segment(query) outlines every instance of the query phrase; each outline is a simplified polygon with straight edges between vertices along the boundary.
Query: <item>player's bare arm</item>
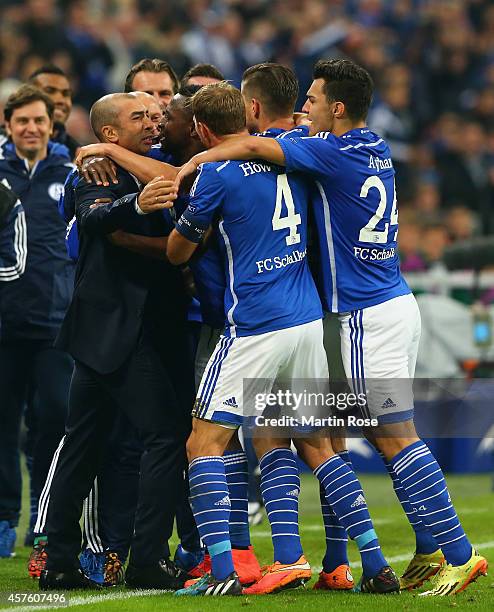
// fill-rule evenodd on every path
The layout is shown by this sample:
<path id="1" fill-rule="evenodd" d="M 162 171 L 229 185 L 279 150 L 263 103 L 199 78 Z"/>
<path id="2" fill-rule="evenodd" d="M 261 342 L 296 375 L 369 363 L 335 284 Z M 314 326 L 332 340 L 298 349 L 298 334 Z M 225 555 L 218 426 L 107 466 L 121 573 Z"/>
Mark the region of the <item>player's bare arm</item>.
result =
<path id="1" fill-rule="evenodd" d="M 176 184 L 177 190 L 184 178 L 197 171 L 198 166 L 203 163 L 230 160 L 241 160 L 262 159 L 281 166 L 285 165 L 285 157 L 282 149 L 276 139 L 261 138 L 254 136 L 241 136 L 239 137 L 233 137 L 206 151 L 199 153 L 194 156 L 181 168 L 176 177 Z"/>
<path id="2" fill-rule="evenodd" d="M 169 164 L 135 153 L 116 144 L 104 142 L 85 146 L 81 148 L 76 159 L 76 165 L 80 168 L 85 157 L 108 157 L 118 165 L 135 175 L 140 182 L 147 183 L 157 176 L 160 175 L 167 179 L 172 180 L 175 178 L 179 169 Z"/>
<path id="3" fill-rule="evenodd" d="M 121 230 L 117 230 L 108 236 L 108 240 L 114 245 L 153 259 L 166 260 L 167 236 L 155 237 L 145 236 L 134 234 Z"/>
<path id="4" fill-rule="evenodd" d="M 166 255 L 169 261 L 174 265 L 180 265 L 186 263 L 196 251 L 198 244 L 187 239 L 174 229 L 171 233 L 168 238 Z"/>

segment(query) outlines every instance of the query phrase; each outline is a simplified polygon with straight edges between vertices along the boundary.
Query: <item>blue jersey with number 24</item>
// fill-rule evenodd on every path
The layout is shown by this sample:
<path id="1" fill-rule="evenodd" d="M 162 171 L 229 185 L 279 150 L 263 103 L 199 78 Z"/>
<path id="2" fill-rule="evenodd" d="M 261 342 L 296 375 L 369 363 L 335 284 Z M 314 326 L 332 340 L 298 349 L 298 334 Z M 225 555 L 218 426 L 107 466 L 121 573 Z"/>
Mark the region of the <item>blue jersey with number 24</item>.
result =
<path id="1" fill-rule="evenodd" d="M 296 138 L 289 134 L 278 141 L 284 152 L 287 172 L 301 171 L 315 178 L 313 198 L 315 219 L 319 240 L 323 307 L 330 312 L 348 312 L 378 304 L 411 292 L 400 271 L 397 245 L 398 219 L 393 165 L 389 148 L 385 141 L 367 128 L 358 128 L 338 137 L 328 132 L 322 132 L 313 137 Z"/>

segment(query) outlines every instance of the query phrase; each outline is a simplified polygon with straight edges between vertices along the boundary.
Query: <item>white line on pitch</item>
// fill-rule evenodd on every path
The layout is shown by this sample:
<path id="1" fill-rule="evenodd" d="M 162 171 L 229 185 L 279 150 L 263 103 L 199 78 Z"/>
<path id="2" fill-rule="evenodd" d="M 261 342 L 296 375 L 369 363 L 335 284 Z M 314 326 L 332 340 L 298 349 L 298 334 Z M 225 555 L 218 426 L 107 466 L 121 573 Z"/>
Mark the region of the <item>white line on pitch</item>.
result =
<path id="1" fill-rule="evenodd" d="M 136 597 L 143 597 L 159 595 L 164 593 L 164 591 L 154 589 L 150 590 L 141 590 L 121 591 L 105 594 L 73 597 L 69 599 L 67 607 L 82 606 L 97 603 L 103 603 L 107 601 L 124 600 Z M 2 608 L 2 610 L 11 610 L 17 612 L 30 612 L 35 610 L 48 609 L 53 609 L 53 606 L 48 606 L 39 605 L 35 606 L 31 606 Z M 472 546 L 478 550 L 489 549 L 494 548 L 494 540 L 480 543 L 473 543 Z M 404 561 L 410 559 L 410 554 L 406 555 L 402 554 L 386 558 L 388 562 L 392 563 Z M 350 562 L 351 567 L 359 567 L 360 563 L 354 562 Z M 313 567 L 314 572 L 319 572 L 322 567 Z"/>

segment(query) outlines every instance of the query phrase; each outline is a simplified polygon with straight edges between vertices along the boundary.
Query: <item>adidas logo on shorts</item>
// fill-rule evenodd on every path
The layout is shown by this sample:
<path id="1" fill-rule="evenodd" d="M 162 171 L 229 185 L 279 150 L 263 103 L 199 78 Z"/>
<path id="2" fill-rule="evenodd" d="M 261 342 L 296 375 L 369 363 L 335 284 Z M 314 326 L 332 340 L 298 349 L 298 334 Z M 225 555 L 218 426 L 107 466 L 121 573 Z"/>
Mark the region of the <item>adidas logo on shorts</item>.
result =
<path id="1" fill-rule="evenodd" d="M 224 405 L 234 408 L 238 408 L 238 405 L 234 396 L 232 396 L 232 397 L 224 401 L 223 404 Z"/>
<path id="2" fill-rule="evenodd" d="M 286 493 L 287 497 L 288 496 L 298 497 L 299 493 L 299 491 L 298 489 L 294 489 Z"/>
<path id="3" fill-rule="evenodd" d="M 366 501 L 363 495 L 361 494 L 360 494 L 351 505 L 352 508 L 364 505 L 366 505 Z"/>
<path id="4" fill-rule="evenodd" d="M 383 403 L 381 407 L 384 409 L 396 408 L 396 405 L 391 398 L 388 397 L 386 401 Z"/>
<path id="5" fill-rule="evenodd" d="M 225 496 L 214 504 L 216 506 L 231 506 L 230 500 L 227 494 L 226 496 Z"/>

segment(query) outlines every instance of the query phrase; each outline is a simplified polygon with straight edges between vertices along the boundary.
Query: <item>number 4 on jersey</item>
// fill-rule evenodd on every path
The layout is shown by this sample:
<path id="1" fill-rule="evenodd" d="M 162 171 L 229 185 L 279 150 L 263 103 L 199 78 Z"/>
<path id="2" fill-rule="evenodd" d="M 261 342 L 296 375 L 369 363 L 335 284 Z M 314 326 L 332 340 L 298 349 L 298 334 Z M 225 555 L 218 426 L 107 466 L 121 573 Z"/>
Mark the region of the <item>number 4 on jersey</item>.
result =
<path id="1" fill-rule="evenodd" d="M 297 231 L 298 225 L 302 223 L 300 214 L 295 213 L 293 198 L 286 174 L 281 174 L 277 176 L 277 187 L 275 208 L 272 220 L 273 231 L 285 229 L 289 229 L 290 233 L 286 238 L 286 245 L 288 246 L 300 243 L 301 239 L 300 235 Z M 287 211 L 287 216 L 282 217 L 282 204 L 284 200 Z"/>

